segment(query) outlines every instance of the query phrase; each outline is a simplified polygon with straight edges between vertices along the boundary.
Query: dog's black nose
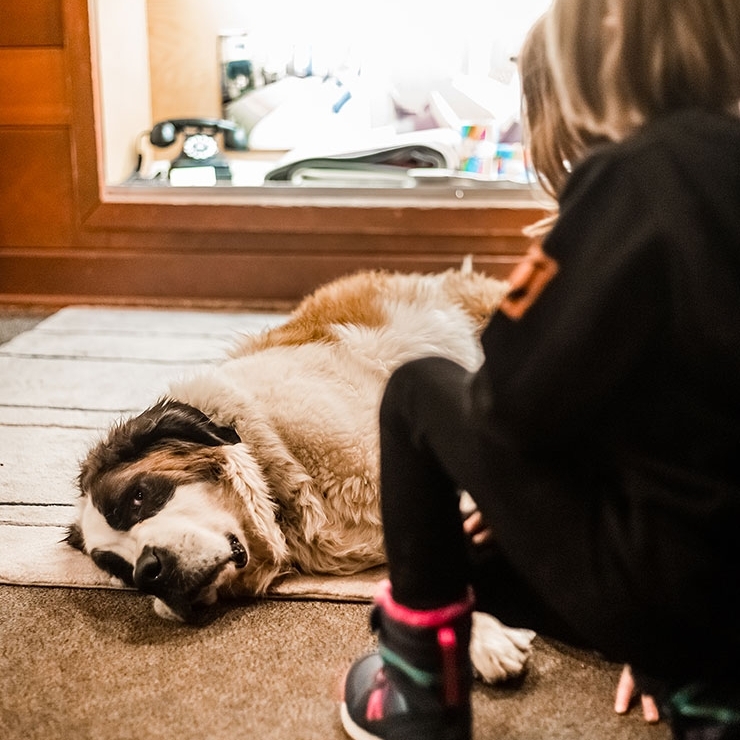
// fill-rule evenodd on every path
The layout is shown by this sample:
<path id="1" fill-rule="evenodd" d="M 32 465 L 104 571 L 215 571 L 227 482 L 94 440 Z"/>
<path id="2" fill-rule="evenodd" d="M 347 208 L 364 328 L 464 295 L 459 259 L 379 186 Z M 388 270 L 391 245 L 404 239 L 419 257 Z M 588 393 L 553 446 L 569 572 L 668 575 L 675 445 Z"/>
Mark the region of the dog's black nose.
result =
<path id="1" fill-rule="evenodd" d="M 176 557 L 166 549 L 146 546 L 142 551 L 136 563 L 133 576 L 136 587 L 145 592 L 156 595 L 169 580 L 176 566 Z"/>

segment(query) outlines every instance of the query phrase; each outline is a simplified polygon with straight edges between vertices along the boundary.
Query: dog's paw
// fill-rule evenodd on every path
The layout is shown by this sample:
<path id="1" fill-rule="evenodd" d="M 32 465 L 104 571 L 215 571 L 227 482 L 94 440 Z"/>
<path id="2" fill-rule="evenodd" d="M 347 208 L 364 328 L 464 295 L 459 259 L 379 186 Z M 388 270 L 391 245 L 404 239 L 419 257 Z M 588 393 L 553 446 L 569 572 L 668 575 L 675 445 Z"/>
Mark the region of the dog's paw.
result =
<path id="1" fill-rule="evenodd" d="M 531 644 L 537 633 L 526 629 L 510 628 L 489 614 L 481 612 L 473 612 L 473 620 L 470 653 L 475 677 L 486 683 L 494 683 L 520 676 L 524 670 L 531 651 Z"/>

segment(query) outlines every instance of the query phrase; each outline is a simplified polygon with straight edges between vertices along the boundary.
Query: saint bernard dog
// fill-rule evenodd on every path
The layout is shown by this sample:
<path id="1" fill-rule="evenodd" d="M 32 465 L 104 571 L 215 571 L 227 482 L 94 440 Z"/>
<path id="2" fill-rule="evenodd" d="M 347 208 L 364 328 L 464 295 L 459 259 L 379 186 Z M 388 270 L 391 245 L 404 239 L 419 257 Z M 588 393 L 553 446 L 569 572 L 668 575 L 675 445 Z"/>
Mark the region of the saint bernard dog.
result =
<path id="1" fill-rule="evenodd" d="M 469 263 L 461 269 L 430 275 L 364 271 L 329 283 L 301 302 L 284 324 L 241 339 L 223 362 L 172 384 L 167 394 L 138 416 L 116 423 L 81 463 L 79 509 L 66 539 L 113 577 L 155 597 L 155 611 L 162 616 L 189 622 L 220 597 L 265 594 L 276 580 L 290 573 L 349 575 L 385 562 L 378 492 L 379 463 L 378 412 L 383 389 L 391 372 L 403 362 L 429 355 L 444 355 L 473 370 L 483 361 L 478 336 L 505 293 L 506 284 L 472 270 Z M 505 627 L 488 616 L 477 615 L 472 651 L 477 671 L 490 681 L 522 672 L 534 633 Z"/>

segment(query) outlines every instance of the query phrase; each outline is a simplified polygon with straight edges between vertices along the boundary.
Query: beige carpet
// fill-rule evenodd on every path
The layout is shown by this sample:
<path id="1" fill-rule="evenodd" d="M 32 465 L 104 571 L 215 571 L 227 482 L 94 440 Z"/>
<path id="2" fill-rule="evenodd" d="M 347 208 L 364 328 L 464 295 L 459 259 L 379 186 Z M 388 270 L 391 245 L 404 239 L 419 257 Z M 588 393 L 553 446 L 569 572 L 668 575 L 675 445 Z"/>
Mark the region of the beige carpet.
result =
<path id="1" fill-rule="evenodd" d="M 66 526 L 75 514 L 77 462 L 102 432 L 116 419 L 140 412 L 166 390 L 169 380 L 223 358 L 229 346 L 239 333 L 252 333 L 284 320 L 285 315 L 271 314 L 73 307 L 64 309 L 0 347 L 0 583 L 116 589 L 105 574 L 86 557 L 63 543 Z M 380 575 L 376 570 L 349 578 L 292 577 L 274 588 L 275 596 L 368 600 Z"/>

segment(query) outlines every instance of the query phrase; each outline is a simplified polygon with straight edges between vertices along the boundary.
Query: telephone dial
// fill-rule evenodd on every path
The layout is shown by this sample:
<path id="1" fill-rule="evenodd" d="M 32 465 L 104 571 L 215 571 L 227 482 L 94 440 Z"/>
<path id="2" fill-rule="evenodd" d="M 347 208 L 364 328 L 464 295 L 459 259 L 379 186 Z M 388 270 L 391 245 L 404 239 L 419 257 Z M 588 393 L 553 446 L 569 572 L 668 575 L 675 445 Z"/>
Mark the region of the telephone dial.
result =
<path id="1" fill-rule="evenodd" d="M 164 148 L 173 144 L 182 132 L 184 136 L 181 153 L 170 163 L 170 175 L 172 169 L 195 167 L 213 167 L 217 180 L 231 180 L 231 174 L 228 163 L 221 155 L 216 138 L 217 133 L 222 133 L 224 149 L 247 150 L 247 136 L 243 129 L 229 121 L 219 119 L 199 118 L 189 118 L 187 119 L 175 119 L 159 122 L 152 129 L 149 135 L 150 142 L 155 146 Z"/>

